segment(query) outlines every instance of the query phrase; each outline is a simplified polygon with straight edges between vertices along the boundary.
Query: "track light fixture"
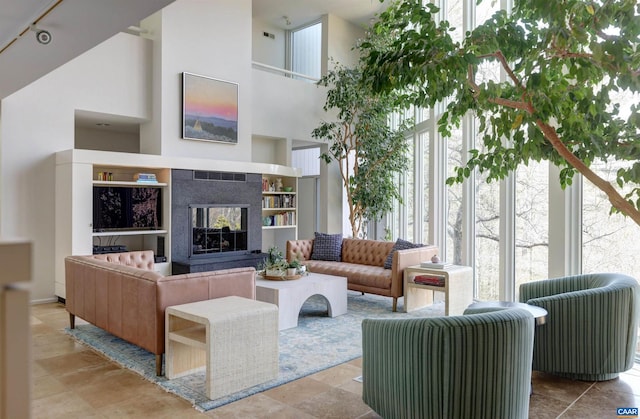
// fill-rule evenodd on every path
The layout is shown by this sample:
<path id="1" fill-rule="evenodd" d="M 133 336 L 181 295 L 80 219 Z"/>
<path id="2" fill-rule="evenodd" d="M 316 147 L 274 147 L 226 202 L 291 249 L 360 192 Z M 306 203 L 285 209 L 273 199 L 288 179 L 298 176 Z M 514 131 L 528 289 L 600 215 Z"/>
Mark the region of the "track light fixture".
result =
<path id="1" fill-rule="evenodd" d="M 50 32 L 40 29 L 34 24 L 30 25 L 30 30 L 36 33 L 36 37 L 37 41 L 41 44 L 46 45 L 50 43 L 52 39 Z"/>

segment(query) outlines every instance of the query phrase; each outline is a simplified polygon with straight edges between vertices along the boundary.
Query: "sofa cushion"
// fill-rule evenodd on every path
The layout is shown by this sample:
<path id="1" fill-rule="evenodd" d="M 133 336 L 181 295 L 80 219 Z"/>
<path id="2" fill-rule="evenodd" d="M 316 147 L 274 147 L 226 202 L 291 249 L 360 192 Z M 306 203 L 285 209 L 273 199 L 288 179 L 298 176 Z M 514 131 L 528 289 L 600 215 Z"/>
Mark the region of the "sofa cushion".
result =
<path id="1" fill-rule="evenodd" d="M 342 262 L 324 261 L 312 261 L 306 261 L 307 269 L 311 272 L 337 276 L 347 277 L 349 289 L 355 286 L 364 286 L 368 288 L 377 288 L 383 290 L 387 290 L 391 287 L 392 274 L 391 270 L 385 270 L 383 267 Z"/>
<path id="2" fill-rule="evenodd" d="M 391 269 L 392 265 L 393 255 L 395 251 L 423 247 L 423 244 L 418 244 L 414 243 L 398 238 L 392 248 L 385 261 L 384 266 L 385 269 Z"/>
<path id="3" fill-rule="evenodd" d="M 315 236 L 311 258 L 312 260 L 339 261 L 341 260 L 342 234 L 328 234 L 315 232 Z"/>

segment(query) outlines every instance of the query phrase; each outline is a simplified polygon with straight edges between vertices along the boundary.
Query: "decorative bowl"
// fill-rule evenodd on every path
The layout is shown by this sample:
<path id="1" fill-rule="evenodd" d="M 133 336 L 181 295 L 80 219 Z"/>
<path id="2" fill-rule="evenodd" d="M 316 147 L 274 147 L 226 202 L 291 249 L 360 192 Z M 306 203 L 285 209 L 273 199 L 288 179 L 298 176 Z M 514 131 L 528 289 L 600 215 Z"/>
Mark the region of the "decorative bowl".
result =
<path id="1" fill-rule="evenodd" d="M 283 188 L 284 192 L 291 192 L 293 191 L 293 187 L 289 186 Z"/>

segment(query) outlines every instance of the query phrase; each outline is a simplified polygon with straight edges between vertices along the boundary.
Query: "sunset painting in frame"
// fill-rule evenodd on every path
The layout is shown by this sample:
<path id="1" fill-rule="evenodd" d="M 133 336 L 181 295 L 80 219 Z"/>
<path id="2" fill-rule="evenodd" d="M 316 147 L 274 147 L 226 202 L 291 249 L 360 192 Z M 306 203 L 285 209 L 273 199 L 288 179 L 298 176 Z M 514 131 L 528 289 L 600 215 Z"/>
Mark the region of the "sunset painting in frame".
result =
<path id="1" fill-rule="evenodd" d="M 183 139 L 214 141 L 234 144 L 238 143 L 238 84 L 216 79 L 183 72 Z"/>

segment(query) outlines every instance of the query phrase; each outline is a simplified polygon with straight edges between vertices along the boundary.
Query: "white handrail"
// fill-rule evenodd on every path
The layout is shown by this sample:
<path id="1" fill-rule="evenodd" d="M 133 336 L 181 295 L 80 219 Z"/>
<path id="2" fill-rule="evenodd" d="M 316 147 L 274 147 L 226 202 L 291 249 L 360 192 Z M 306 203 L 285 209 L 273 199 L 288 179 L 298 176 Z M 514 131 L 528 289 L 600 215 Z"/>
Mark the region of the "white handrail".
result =
<path id="1" fill-rule="evenodd" d="M 252 65 L 257 68 L 260 68 L 278 72 L 284 75 L 293 76 L 303 78 L 310 80 L 318 83 L 319 79 L 314 77 L 299 73 L 284 69 L 269 65 L 253 61 L 252 60 Z"/>

